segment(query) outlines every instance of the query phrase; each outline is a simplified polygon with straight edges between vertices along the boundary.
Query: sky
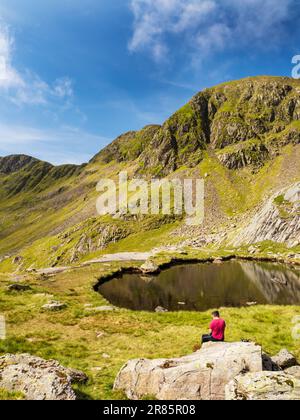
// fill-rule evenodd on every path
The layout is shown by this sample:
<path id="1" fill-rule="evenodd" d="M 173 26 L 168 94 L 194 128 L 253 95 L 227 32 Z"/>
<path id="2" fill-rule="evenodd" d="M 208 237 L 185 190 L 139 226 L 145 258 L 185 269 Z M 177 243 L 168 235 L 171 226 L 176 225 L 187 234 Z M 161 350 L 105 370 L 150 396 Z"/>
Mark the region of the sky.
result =
<path id="1" fill-rule="evenodd" d="M 189 0 L 1 0 L 0 7 L 0 156 L 24 153 L 56 164 L 85 162 L 120 134 L 132 130 L 137 130 L 148 124 L 160 124 L 200 90 L 229 80 L 258 75 L 292 76 L 292 57 L 300 54 L 300 0 Z"/>

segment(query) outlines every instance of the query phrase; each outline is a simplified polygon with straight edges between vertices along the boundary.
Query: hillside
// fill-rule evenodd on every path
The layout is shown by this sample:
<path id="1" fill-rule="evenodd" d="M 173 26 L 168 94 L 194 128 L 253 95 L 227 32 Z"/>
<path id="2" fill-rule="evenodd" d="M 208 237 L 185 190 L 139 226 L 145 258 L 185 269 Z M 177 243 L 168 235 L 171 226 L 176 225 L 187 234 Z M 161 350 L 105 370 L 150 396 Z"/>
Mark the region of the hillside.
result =
<path id="1" fill-rule="evenodd" d="M 55 166 L 28 156 L 0 157 L 0 271 L 12 271 L 33 268 L 71 264 L 111 252 L 122 250 L 149 250 L 159 245 L 185 242 L 205 246 L 236 246 L 249 245 L 255 242 L 255 235 L 242 236 L 243 229 L 271 198 L 280 207 L 280 211 L 273 213 L 275 225 L 285 224 L 284 232 L 289 232 L 282 241 L 280 235 L 260 235 L 258 242 L 276 241 L 295 248 L 299 245 L 300 230 L 298 197 L 291 207 L 285 196 L 290 188 L 298 188 L 300 179 L 300 81 L 288 78 L 270 77 L 257 77 L 226 83 L 199 93 L 192 98 L 190 102 L 172 116 L 161 126 L 156 125 L 148 126 L 137 132 L 124 133 L 92 159 L 89 163 L 79 166 L 73 165 Z M 206 215 L 204 225 L 198 228 L 187 228 L 181 219 L 159 216 L 142 218 L 137 221 L 132 218 L 106 217 L 97 217 L 95 205 L 97 195 L 96 185 L 100 178 L 116 178 L 119 172 L 125 169 L 131 176 L 160 177 L 205 177 L 206 187 Z"/>

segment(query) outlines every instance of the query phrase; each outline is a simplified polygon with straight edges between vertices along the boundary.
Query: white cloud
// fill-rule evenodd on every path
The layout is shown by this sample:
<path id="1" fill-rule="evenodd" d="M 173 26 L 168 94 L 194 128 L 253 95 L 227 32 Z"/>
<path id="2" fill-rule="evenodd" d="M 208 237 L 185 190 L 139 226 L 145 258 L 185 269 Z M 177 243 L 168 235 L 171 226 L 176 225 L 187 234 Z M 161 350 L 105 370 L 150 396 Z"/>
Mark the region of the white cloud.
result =
<path id="1" fill-rule="evenodd" d="M 18 106 L 27 105 L 45 105 L 55 100 L 68 101 L 73 97 L 73 81 L 67 77 L 60 78 L 49 84 L 41 79 L 38 75 L 28 70 L 22 72 L 15 68 L 13 64 L 14 40 L 7 25 L 0 19 L 0 94 Z"/>
<path id="2" fill-rule="evenodd" d="M 204 0 L 200 2 L 197 0 L 131 0 L 131 8 L 134 15 L 134 32 L 131 40 L 129 44 L 129 50 L 133 52 L 141 50 L 145 48 L 149 48 L 156 59 L 162 58 L 168 51 L 167 45 L 164 39 L 164 35 L 169 34 L 179 34 L 191 28 L 197 27 L 203 20 L 207 16 L 215 9 L 215 3 L 211 0 Z"/>
<path id="3" fill-rule="evenodd" d="M 8 27 L 0 21 L 0 88 L 19 88 L 23 86 L 23 81 L 21 77 L 18 73 L 12 66 L 11 62 L 11 58 L 14 42 L 12 38 L 9 33 Z"/>
<path id="4" fill-rule="evenodd" d="M 74 93 L 73 90 L 73 84 L 71 80 L 69 78 L 66 77 L 58 79 L 54 82 L 53 89 L 53 94 L 61 98 L 65 98 L 72 97 Z"/>
<path id="5" fill-rule="evenodd" d="M 37 157 L 55 164 L 72 163 L 81 163 L 85 162 L 91 158 L 93 154 L 100 150 L 103 146 L 109 143 L 111 139 L 93 134 L 82 130 L 76 127 L 69 126 L 65 126 L 55 129 L 42 129 L 25 125 L 7 124 L 0 123 L 0 156 L 12 154 L 30 154 L 35 157 Z M 83 145 L 90 145 L 90 151 L 85 148 L 85 152 L 82 154 Z M 63 143 L 64 147 L 60 147 Z"/>
<path id="6" fill-rule="evenodd" d="M 293 6 L 297 0 L 267 0 L 263 2 L 259 0 L 131 0 L 131 7 L 134 17 L 133 34 L 128 46 L 131 52 L 150 51 L 156 60 L 163 58 L 168 53 L 172 54 L 169 40 L 173 36 L 180 36 L 183 48 L 189 51 L 205 54 L 236 45 L 247 45 L 254 42 L 261 46 L 272 45 L 275 37 L 278 41 L 282 35 L 281 23 L 288 18 Z"/>

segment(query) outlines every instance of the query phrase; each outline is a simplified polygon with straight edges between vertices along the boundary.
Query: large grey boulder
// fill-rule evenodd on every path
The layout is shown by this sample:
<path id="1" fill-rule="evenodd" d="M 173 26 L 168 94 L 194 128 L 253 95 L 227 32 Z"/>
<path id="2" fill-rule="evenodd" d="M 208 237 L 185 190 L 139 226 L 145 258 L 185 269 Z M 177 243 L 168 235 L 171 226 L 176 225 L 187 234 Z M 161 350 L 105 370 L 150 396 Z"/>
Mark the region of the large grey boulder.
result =
<path id="1" fill-rule="evenodd" d="M 57 361 L 51 360 L 47 361 L 43 359 L 26 354 L 14 355 L 8 354 L 0 358 L 0 388 L 4 389 L 10 392 L 22 392 L 27 400 L 76 400 L 76 396 L 72 388 L 72 383 L 79 383 L 86 382 L 88 378 L 85 374 L 79 371 L 63 367 Z"/>
<path id="2" fill-rule="evenodd" d="M 122 390 L 129 399 L 135 400 L 140 399 L 148 395 L 154 396 L 159 400 L 225 400 L 225 386 L 238 375 L 247 372 L 262 372 L 262 351 L 260 347 L 252 343 L 206 343 L 201 350 L 189 356 L 175 359 L 166 359 L 150 360 L 142 359 L 129 361 L 121 370 L 116 379 L 114 386 L 115 390 Z"/>
<path id="3" fill-rule="evenodd" d="M 255 373 L 248 373 L 244 375 L 239 375 L 228 384 L 225 391 L 226 396 L 226 400 L 300 400 L 300 380 L 284 372 L 257 372 Z"/>

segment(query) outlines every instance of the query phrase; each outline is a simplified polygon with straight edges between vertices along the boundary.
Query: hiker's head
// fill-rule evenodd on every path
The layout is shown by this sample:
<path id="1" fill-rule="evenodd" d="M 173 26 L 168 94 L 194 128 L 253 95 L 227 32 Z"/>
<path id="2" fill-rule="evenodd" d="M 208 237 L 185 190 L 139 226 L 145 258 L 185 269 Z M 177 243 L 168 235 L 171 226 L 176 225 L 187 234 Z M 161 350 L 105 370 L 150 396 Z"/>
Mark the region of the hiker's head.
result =
<path id="1" fill-rule="evenodd" d="M 213 317 L 216 318 L 220 318 L 220 314 L 219 311 L 214 311 L 212 314 Z"/>

